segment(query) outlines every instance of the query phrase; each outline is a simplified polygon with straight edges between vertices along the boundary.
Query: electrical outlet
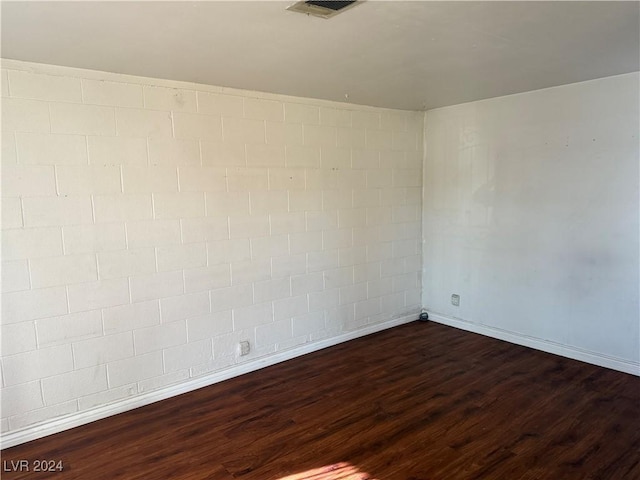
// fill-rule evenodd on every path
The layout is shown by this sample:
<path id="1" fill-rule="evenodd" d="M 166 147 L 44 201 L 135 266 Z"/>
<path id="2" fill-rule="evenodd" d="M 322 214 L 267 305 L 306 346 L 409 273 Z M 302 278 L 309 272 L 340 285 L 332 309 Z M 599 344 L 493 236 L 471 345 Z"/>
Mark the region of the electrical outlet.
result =
<path id="1" fill-rule="evenodd" d="M 241 341 L 239 344 L 239 352 L 240 356 L 245 356 L 249 354 L 250 350 L 250 342 L 248 341 Z"/>
<path id="2" fill-rule="evenodd" d="M 455 306 L 459 306 L 460 304 L 460 296 L 457 294 L 452 294 L 451 297 L 451 304 Z"/>

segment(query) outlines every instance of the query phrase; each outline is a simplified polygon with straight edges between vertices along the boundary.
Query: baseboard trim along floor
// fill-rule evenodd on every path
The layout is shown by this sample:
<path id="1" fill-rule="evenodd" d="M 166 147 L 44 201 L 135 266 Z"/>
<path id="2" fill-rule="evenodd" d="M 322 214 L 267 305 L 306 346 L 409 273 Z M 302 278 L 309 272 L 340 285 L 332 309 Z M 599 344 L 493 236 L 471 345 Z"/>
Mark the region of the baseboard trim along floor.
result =
<path id="1" fill-rule="evenodd" d="M 521 334 L 455 318 L 429 311 L 429 320 L 442 324 L 516 344 L 580 361 L 634 375 L 640 376 L 640 363 L 632 362 L 569 346 L 533 337 L 526 336 Z"/>
<path id="2" fill-rule="evenodd" d="M 20 430 L 2 435 L 1 448 L 4 449 L 102 419 L 185 393 L 282 362 L 351 340 L 417 320 L 418 313 L 413 313 L 382 323 L 368 326 L 362 329 L 344 333 L 334 337 L 301 346 L 247 362 L 201 377 L 194 378 L 188 381 L 150 392 L 141 394 L 118 401 L 114 403 L 83 411 L 30 426 Z"/>

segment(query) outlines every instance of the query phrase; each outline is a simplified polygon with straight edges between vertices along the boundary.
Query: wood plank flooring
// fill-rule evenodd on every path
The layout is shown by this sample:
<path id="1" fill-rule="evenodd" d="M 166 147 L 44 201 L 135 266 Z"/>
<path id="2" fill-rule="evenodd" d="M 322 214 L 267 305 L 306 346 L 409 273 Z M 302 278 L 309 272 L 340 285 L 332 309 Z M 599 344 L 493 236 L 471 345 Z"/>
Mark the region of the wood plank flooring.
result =
<path id="1" fill-rule="evenodd" d="M 202 389 L 3 451 L 3 470 L 11 469 L 11 460 L 62 460 L 64 471 L 55 473 L 3 472 L 2 479 L 127 480 L 146 479 L 341 480 L 574 479 L 640 480 L 640 378 L 548 354 L 433 323 L 415 322 L 314 353 Z"/>

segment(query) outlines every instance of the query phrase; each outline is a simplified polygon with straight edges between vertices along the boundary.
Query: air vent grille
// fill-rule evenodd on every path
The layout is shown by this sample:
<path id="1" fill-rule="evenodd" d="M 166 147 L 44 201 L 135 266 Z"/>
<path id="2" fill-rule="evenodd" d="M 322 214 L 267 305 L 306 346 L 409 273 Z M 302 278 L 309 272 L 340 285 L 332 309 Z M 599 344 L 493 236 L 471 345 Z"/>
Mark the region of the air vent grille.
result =
<path id="1" fill-rule="evenodd" d="M 346 1 L 319 1 L 310 0 L 303 2 L 309 5 L 311 5 L 328 9 L 335 11 L 339 11 L 356 2 L 356 0 Z"/>
<path id="2" fill-rule="evenodd" d="M 304 13 L 322 18 L 330 18 L 362 2 L 357 0 L 345 1 L 324 1 L 308 0 L 306 1 L 300 1 L 289 7 L 286 9 L 288 10 L 300 13 Z"/>

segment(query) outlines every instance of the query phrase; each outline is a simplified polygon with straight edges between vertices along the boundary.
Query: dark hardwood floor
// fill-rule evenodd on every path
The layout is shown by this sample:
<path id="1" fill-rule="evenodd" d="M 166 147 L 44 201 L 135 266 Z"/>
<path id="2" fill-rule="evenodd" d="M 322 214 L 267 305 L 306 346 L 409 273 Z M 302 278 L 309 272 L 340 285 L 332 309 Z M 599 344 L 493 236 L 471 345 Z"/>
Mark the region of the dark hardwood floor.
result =
<path id="1" fill-rule="evenodd" d="M 20 460 L 62 460 L 64 471 L 55 474 L 3 472 L 3 479 L 244 479 L 382 480 L 533 479 L 603 479 L 626 480 L 640 479 L 640 378 L 548 354 L 433 323 L 415 322 L 308 355 L 202 389 L 3 451 L 3 463 Z"/>

